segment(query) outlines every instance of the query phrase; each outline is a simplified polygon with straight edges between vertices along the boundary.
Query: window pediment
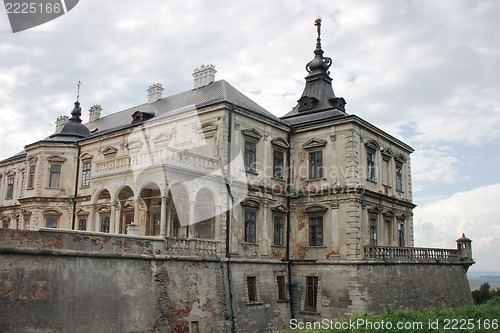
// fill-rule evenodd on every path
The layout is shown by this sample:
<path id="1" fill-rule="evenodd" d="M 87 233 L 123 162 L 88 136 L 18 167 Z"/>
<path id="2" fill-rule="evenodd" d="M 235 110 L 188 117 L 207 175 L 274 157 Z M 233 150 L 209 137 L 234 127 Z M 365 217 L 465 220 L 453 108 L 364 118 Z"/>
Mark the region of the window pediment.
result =
<path id="1" fill-rule="evenodd" d="M 114 147 L 110 146 L 109 146 L 105 148 L 100 152 L 105 156 L 110 156 L 117 153 L 118 149 Z"/>
<path id="2" fill-rule="evenodd" d="M 382 209 L 378 206 L 369 206 L 368 208 L 367 206 L 367 211 L 371 213 L 375 213 L 377 214 L 382 212 Z"/>
<path id="3" fill-rule="evenodd" d="M 198 133 L 203 134 L 206 136 L 210 136 L 215 135 L 216 132 L 219 126 L 213 123 L 204 123 L 206 124 L 202 124 L 202 126 L 198 129 Z"/>
<path id="4" fill-rule="evenodd" d="M 307 142 L 302 145 L 305 150 L 309 150 L 318 148 L 322 148 L 326 146 L 327 142 L 328 141 L 324 140 L 314 138 L 307 141 Z"/>
<path id="5" fill-rule="evenodd" d="M 261 205 L 260 202 L 254 199 L 245 199 L 245 200 L 241 202 L 241 205 L 248 208 L 253 208 L 257 209 L 260 208 Z"/>
<path id="6" fill-rule="evenodd" d="M 16 172 L 12 170 L 9 170 L 6 174 L 7 177 L 11 177 L 15 176 Z"/>
<path id="7" fill-rule="evenodd" d="M 246 129 L 241 131 L 243 136 L 257 140 L 257 141 L 261 139 L 263 135 L 258 131 L 256 129 L 250 128 L 252 129 Z"/>
<path id="8" fill-rule="evenodd" d="M 365 144 L 366 147 L 373 150 L 379 150 L 380 148 L 380 146 L 376 140 L 370 139 Z"/>
<path id="9" fill-rule="evenodd" d="M 109 213 L 111 210 L 109 206 L 102 206 L 98 208 L 97 211 L 99 213 Z"/>
<path id="10" fill-rule="evenodd" d="M 323 213 L 327 211 L 329 209 L 326 206 L 318 204 L 314 204 L 307 206 L 304 210 L 304 211 L 306 214 Z"/>
<path id="11" fill-rule="evenodd" d="M 395 155 L 394 151 L 390 148 L 385 148 L 381 150 L 381 153 L 384 157 L 389 158 L 393 158 Z"/>
<path id="12" fill-rule="evenodd" d="M 76 213 L 77 217 L 78 216 L 88 215 L 89 213 L 84 210 L 80 208 Z"/>
<path id="13" fill-rule="evenodd" d="M 27 158 L 27 162 L 29 165 L 36 164 L 38 159 L 36 156 L 31 156 Z"/>
<path id="14" fill-rule="evenodd" d="M 66 161 L 67 159 L 62 156 L 55 154 L 54 154 L 47 157 L 47 161 L 52 162 L 58 163 L 62 163 Z"/>
<path id="15" fill-rule="evenodd" d="M 284 213 L 288 212 L 288 209 L 283 205 L 282 204 L 272 207 L 271 208 L 272 211 Z"/>
<path id="16" fill-rule="evenodd" d="M 168 142 L 171 139 L 172 135 L 173 134 L 169 134 L 161 133 L 159 134 L 152 139 L 154 140 L 152 140 L 155 145 Z"/>
<path id="17" fill-rule="evenodd" d="M 142 141 L 138 140 L 131 140 L 133 141 L 129 141 L 126 145 L 125 143 L 125 148 L 127 148 L 129 150 L 133 150 L 140 149 L 143 145 L 144 143 Z"/>
<path id="18" fill-rule="evenodd" d="M 289 143 L 283 138 L 279 137 L 271 140 L 271 144 L 279 147 L 284 148 L 286 149 L 290 147 Z"/>
<path id="19" fill-rule="evenodd" d="M 81 158 L 79 159 L 84 160 L 91 160 L 93 157 L 94 156 L 88 153 L 85 153 L 79 157 Z"/>
<path id="20" fill-rule="evenodd" d="M 384 209 L 386 210 L 383 210 L 382 214 L 383 214 L 385 218 L 389 218 L 391 219 L 395 217 L 396 215 L 393 210 L 388 209 Z"/>
<path id="21" fill-rule="evenodd" d="M 43 211 L 43 214 L 46 216 L 58 216 L 63 215 L 60 212 L 54 209 L 48 208 Z"/>
<path id="22" fill-rule="evenodd" d="M 405 163 L 406 161 L 406 157 L 405 159 L 404 155 L 400 154 L 398 154 L 395 158 L 396 161 L 401 163 Z"/>

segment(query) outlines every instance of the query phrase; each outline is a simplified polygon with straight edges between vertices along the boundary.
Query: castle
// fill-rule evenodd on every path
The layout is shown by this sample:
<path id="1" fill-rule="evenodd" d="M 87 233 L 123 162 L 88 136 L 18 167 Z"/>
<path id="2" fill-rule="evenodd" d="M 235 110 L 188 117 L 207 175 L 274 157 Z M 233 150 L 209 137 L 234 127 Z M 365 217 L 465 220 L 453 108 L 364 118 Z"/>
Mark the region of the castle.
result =
<path id="1" fill-rule="evenodd" d="M 279 119 L 223 80 L 215 81 L 215 66 L 202 66 L 194 71 L 194 89 L 164 98 L 161 83 L 149 86 L 147 103 L 102 117 L 100 105 L 91 106 L 89 122 L 82 125 L 80 103 L 77 98 L 70 118 L 64 115 L 57 120 L 55 133 L 44 139 L 25 146 L 24 151 L 0 162 L 0 250 L 3 254 L 0 263 L 0 302 L 7 306 L 0 319 L 0 330 L 61 327 L 65 331 L 147 331 L 170 332 L 249 331 L 288 328 L 291 319 L 302 322 L 341 318 L 355 313 L 381 313 L 385 305 L 415 307 L 460 305 L 472 302 L 466 272 L 473 261 L 469 238 L 457 239 L 457 249 L 414 248 L 410 156 L 413 148 L 357 116 L 346 112 L 346 101 L 333 92 L 329 69 L 333 61 L 324 55 L 321 44 L 321 21 L 318 17 L 314 59 L 308 63 L 304 92 L 293 110 Z"/>

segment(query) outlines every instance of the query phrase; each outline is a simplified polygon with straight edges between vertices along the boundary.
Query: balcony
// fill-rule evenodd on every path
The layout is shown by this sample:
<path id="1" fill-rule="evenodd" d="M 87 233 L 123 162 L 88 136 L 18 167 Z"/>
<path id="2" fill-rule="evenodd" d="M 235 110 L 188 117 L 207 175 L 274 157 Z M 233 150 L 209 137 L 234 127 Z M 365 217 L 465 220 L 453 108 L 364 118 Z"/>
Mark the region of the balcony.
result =
<path id="1" fill-rule="evenodd" d="M 412 247 L 401 247 L 379 246 L 366 246 L 364 255 L 366 259 L 378 260 L 388 262 L 433 263 L 457 263 L 461 262 L 460 251 L 456 249 L 420 248 Z"/>

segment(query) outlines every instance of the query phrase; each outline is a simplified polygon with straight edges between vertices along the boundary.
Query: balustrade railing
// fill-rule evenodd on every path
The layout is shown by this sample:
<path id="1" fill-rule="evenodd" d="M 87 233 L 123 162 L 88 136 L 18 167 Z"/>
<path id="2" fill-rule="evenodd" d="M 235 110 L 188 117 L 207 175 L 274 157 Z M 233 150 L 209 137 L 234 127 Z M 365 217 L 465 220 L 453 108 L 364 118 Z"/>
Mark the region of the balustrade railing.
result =
<path id="1" fill-rule="evenodd" d="M 459 251 L 456 249 L 421 248 L 413 247 L 401 247 L 379 246 L 365 246 L 365 258 L 370 259 L 385 260 L 418 262 L 419 261 L 448 261 L 452 262 L 459 261 Z"/>
<path id="2" fill-rule="evenodd" d="M 193 238 L 188 238 L 166 237 L 166 241 L 165 245 L 167 254 L 173 253 L 175 254 L 192 255 L 213 256 L 218 256 L 221 252 L 221 241 L 203 239 Z"/>

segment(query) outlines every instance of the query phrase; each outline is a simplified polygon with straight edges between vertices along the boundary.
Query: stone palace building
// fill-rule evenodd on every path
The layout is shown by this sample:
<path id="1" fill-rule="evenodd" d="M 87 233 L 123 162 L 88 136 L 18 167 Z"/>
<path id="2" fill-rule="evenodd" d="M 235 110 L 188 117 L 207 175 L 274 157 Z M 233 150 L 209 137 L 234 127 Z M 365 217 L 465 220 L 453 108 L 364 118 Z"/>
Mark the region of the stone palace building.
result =
<path id="1" fill-rule="evenodd" d="M 321 20 L 315 22 L 318 33 L 314 57 L 308 64 L 304 90 L 297 104 L 284 117 L 277 117 L 257 104 L 224 80 L 215 81 L 215 66 L 207 65 L 194 70 L 194 89 L 163 98 L 161 83 L 149 86 L 147 103 L 104 116 L 99 105 L 92 106 L 88 123 L 82 124 L 80 101 L 75 101 L 71 117 L 63 116 L 57 120 L 55 133 L 39 141 L 26 145 L 24 151 L 0 162 L 0 216 L 4 254 L 35 260 L 54 239 L 59 239 L 63 245 L 45 254 L 66 260 L 80 256 L 111 258 L 109 244 L 142 243 L 128 248 L 137 255 L 144 255 L 144 247 L 155 249 L 145 261 L 173 265 L 164 271 L 173 287 L 154 294 L 156 315 L 132 322 L 125 311 L 117 310 L 121 331 L 133 330 L 131 326 L 160 331 L 250 331 L 288 327 L 289 320 L 314 321 L 323 318 L 335 319 L 362 312 L 381 313 L 384 305 L 420 307 L 470 303 L 471 297 L 465 272 L 472 263 L 469 240 L 464 237 L 459 240 L 457 249 L 414 249 L 412 188 L 410 146 L 359 117 L 346 111 L 346 101 L 333 92 L 329 69 L 333 60 L 324 56 L 320 36 Z M 24 327 L 15 300 L 9 298 L 11 320 L 4 321 L 0 328 Z M 38 276 L 41 264 L 33 263 L 29 268 L 20 262 L 18 268 L 25 274 Z M 73 327 L 48 316 L 46 327 Z M 117 262 L 137 261 L 124 247 Z M 163 275 L 157 273 L 150 282 L 135 281 L 139 286 L 156 285 Z M 96 330 L 107 330 L 110 318 L 94 323 Z M 24 246 L 34 246 L 40 253 L 22 252 Z M 100 274 L 118 274 L 95 268 L 94 279 Z M 186 297 L 194 289 L 199 298 Z M 10 279 L 5 270 L 0 281 Z M 77 308 L 60 309 L 75 314 Z M 59 284 L 63 285 L 69 282 L 60 276 Z M 51 263 L 45 269 L 59 270 Z M 77 240 L 86 244 L 76 248 Z M 140 304 L 150 306 L 145 298 Z M 33 325 L 42 325 L 33 318 Z"/>

